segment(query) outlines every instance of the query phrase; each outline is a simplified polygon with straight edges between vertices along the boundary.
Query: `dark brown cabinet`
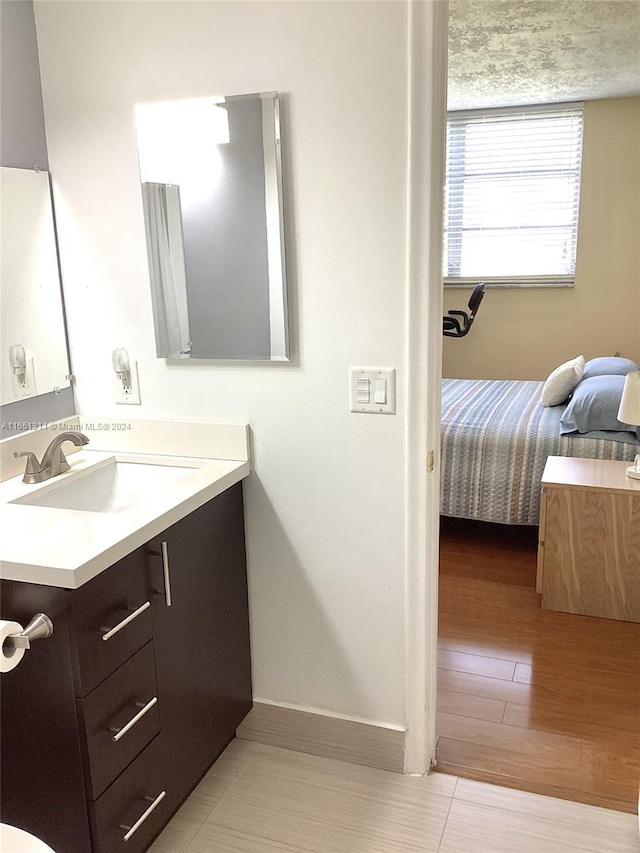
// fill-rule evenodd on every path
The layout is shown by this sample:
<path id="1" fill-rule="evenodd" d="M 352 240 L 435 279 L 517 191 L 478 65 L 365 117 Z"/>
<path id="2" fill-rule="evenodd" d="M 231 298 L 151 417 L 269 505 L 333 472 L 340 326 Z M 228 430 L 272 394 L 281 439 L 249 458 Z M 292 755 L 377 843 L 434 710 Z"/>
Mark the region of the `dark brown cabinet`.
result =
<path id="1" fill-rule="evenodd" d="M 2 581 L 2 618 L 26 623 L 36 611 L 46 611 L 55 624 L 53 637 L 35 644 L 15 670 L 2 676 L 0 695 L 1 732 L 0 755 L 2 820 L 34 833 L 59 853 L 142 853 L 221 753 L 252 705 L 242 492 L 238 483 L 75 591 L 8 581 Z"/>
<path id="2" fill-rule="evenodd" d="M 163 594 L 153 595 L 152 607 L 162 730 L 166 747 L 167 793 L 170 811 L 174 811 L 190 792 L 189 778 L 202 776 L 226 745 L 238 724 L 251 708 L 249 639 L 246 620 L 238 620 L 237 614 L 247 609 L 244 533 L 236 519 L 242 518 L 242 496 L 239 490 L 230 489 L 209 505 L 191 514 L 148 545 L 151 551 L 162 555 L 164 541 L 169 577 L 171 606 L 167 606 L 164 571 L 161 556 L 152 556 L 152 586 Z"/>

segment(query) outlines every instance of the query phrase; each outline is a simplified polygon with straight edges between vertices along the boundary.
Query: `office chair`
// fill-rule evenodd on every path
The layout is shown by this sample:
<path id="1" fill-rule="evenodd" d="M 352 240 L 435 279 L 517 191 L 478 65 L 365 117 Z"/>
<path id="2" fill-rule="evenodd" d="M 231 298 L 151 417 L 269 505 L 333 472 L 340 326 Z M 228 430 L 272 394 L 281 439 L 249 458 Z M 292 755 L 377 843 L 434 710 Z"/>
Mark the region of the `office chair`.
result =
<path id="1" fill-rule="evenodd" d="M 462 337 L 468 334 L 472 325 L 484 295 L 485 284 L 482 281 L 475 286 L 468 302 L 468 312 L 457 310 L 450 310 L 443 318 L 443 335 L 453 337 Z"/>

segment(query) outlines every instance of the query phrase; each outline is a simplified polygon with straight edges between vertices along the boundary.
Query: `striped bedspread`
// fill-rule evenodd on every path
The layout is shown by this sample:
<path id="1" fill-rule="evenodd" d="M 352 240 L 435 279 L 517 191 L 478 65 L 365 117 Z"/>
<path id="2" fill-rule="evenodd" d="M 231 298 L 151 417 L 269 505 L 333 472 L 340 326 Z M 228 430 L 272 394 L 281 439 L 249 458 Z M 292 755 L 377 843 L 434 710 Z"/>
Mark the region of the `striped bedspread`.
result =
<path id="1" fill-rule="evenodd" d="M 640 446 L 631 434 L 614 433 L 624 441 L 574 435 L 560 436 L 560 420 L 564 406 L 544 407 L 539 402 L 543 382 L 514 380 L 444 380 L 442 384 L 441 470 L 441 511 L 443 515 L 510 524 L 538 525 L 540 501 L 540 482 L 548 455 L 627 460 L 632 461 Z"/>

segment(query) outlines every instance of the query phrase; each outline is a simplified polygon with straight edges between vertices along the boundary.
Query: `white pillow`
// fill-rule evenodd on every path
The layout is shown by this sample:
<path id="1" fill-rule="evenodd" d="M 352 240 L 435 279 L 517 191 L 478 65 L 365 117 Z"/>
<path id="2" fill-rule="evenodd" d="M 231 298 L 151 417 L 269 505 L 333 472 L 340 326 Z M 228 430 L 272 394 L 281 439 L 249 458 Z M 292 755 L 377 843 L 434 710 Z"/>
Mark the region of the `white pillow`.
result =
<path id="1" fill-rule="evenodd" d="M 564 363 L 558 367 L 549 375 L 542 388 L 541 401 L 542 405 L 548 407 L 558 405 L 565 402 L 570 394 L 582 379 L 585 365 L 585 356 L 581 355 Z"/>

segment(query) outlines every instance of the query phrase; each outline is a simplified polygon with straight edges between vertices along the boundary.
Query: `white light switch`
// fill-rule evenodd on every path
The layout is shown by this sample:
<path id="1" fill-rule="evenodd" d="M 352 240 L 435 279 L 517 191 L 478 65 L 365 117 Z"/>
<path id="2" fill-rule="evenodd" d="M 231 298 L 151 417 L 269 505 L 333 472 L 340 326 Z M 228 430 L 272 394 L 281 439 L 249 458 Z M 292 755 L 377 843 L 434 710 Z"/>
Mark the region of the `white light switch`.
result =
<path id="1" fill-rule="evenodd" d="M 355 412 L 383 414 L 395 414 L 396 409 L 395 394 L 395 368 L 370 368 L 350 367 L 349 371 L 350 411 Z"/>
<path id="2" fill-rule="evenodd" d="M 356 378 L 356 403 L 370 403 L 370 380 L 367 378 Z"/>

